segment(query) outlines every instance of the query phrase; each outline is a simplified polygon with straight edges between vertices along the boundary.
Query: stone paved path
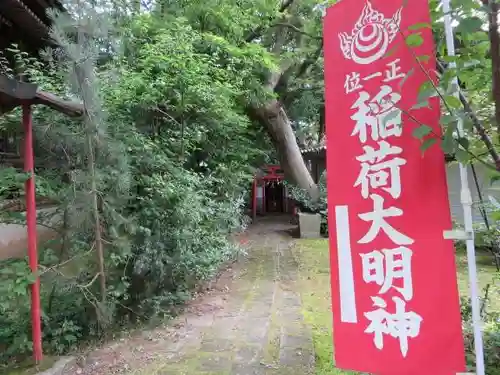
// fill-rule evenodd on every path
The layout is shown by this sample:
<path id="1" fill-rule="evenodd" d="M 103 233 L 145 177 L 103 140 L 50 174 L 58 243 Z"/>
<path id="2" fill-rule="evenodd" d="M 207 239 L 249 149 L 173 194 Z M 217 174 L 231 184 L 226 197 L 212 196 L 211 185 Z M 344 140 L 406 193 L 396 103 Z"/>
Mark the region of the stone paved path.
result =
<path id="1" fill-rule="evenodd" d="M 138 375 L 191 375 L 195 374 L 216 375 L 305 375 L 314 373 L 314 356 L 311 335 L 303 320 L 300 297 L 294 284 L 297 276 L 297 265 L 291 253 L 292 239 L 284 232 L 292 227 L 288 224 L 264 221 L 251 227 L 247 233 L 249 244 L 248 253 L 219 279 L 212 292 L 202 297 L 191 305 L 186 314 L 178 318 L 174 324 L 125 339 L 91 353 L 65 373 L 87 375 L 128 373 Z"/>

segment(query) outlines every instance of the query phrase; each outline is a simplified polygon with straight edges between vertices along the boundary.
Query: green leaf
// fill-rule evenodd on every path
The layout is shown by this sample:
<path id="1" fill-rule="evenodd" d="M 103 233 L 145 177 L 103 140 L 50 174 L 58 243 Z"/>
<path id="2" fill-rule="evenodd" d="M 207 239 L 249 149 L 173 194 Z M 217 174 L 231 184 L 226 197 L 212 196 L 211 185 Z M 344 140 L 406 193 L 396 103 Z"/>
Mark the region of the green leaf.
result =
<path id="1" fill-rule="evenodd" d="M 430 105 L 428 101 L 423 101 L 414 105 L 409 109 L 412 110 L 423 108 L 430 108 Z"/>
<path id="2" fill-rule="evenodd" d="M 451 155 L 452 157 L 455 153 L 455 142 L 449 138 L 444 138 L 441 143 L 441 148 L 446 155 Z"/>
<path id="3" fill-rule="evenodd" d="M 436 138 L 429 138 L 425 140 L 424 141 L 420 147 L 422 151 L 423 152 L 424 152 L 428 149 L 435 144 L 436 144 L 437 140 Z"/>
<path id="4" fill-rule="evenodd" d="M 424 42 L 424 40 L 420 33 L 410 34 L 406 39 L 406 44 L 410 47 L 417 47 L 421 46 Z"/>
<path id="5" fill-rule="evenodd" d="M 424 63 L 428 63 L 430 59 L 430 56 L 428 55 L 419 55 L 421 56 L 417 56 L 417 61 Z"/>
<path id="6" fill-rule="evenodd" d="M 421 140 L 432 132 L 432 128 L 426 125 L 422 125 L 412 131 L 412 135 L 417 138 Z"/>
<path id="7" fill-rule="evenodd" d="M 469 17 L 461 20 L 459 24 L 456 28 L 456 32 L 459 33 L 465 33 L 467 34 L 477 32 L 481 30 L 483 25 L 484 25 L 484 21 L 482 20 L 478 17 Z"/>
<path id="8" fill-rule="evenodd" d="M 456 116 L 448 114 L 446 114 L 442 116 L 440 122 L 443 125 L 450 125 L 455 124 L 456 127 L 456 124 L 457 120 Z"/>
<path id="9" fill-rule="evenodd" d="M 420 86 L 417 98 L 417 103 L 423 102 L 424 101 L 428 101 L 429 98 L 437 96 L 438 94 L 435 88 L 428 82 L 425 82 Z"/>
<path id="10" fill-rule="evenodd" d="M 469 162 L 470 158 L 470 154 L 467 151 L 460 148 L 456 150 L 455 156 L 458 162 L 465 163 Z"/>
<path id="11" fill-rule="evenodd" d="M 443 55 L 445 56 L 441 56 L 440 59 L 447 63 L 457 62 L 458 58 L 458 56 L 454 55 Z"/>
<path id="12" fill-rule="evenodd" d="M 460 101 L 456 96 L 452 95 L 446 95 L 445 98 L 446 104 L 450 107 L 454 109 L 457 109 L 461 107 L 462 105 Z"/>
<path id="13" fill-rule="evenodd" d="M 470 68 L 478 66 L 482 66 L 483 63 L 479 60 L 475 59 L 473 60 L 468 60 L 463 63 L 463 68 Z"/>
<path id="14" fill-rule="evenodd" d="M 446 129 L 441 143 L 441 147 L 444 153 L 449 155 L 453 155 L 454 154 L 457 147 L 457 144 L 454 137 L 454 132 L 456 128 L 457 124 L 456 121 L 446 127 Z"/>
<path id="15" fill-rule="evenodd" d="M 26 275 L 26 279 L 27 283 L 31 284 L 35 283 L 35 280 L 36 282 L 38 276 L 37 273 L 28 273 L 30 274 Z"/>
<path id="16" fill-rule="evenodd" d="M 460 137 L 457 141 L 463 149 L 468 150 L 470 145 L 470 143 L 468 139 L 464 137 Z"/>
<path id="17" fill-rule="evenodd" d="M 431 24 L 423 22 L 424 23 L 419 23 L 409 26 L 408 29 L 414 31 L 419 30 L 425 28 L 431 28 Z"/>

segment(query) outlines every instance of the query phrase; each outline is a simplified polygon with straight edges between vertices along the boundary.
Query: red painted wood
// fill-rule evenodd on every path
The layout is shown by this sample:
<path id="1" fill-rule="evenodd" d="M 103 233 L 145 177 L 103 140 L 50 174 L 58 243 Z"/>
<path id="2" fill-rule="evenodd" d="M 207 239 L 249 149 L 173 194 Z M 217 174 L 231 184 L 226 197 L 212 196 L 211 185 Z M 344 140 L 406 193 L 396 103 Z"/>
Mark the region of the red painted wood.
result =
<path id="1" fill-rule="evenodd" d="M 31 106 L 27 104 L 23 106 L 23 113 L 22 117 L 25 134 L 24 153 L 24 170 L 31 175 L 25 183 L 26 214 L 28 238 L 28 250 L 29 264 L 31 269 L 34 273 L 38 272 L 37 234 L 36 221 L 36 207 L 35 192 L 34 169 L 33 143 L 31 109 Z M 42 351 L 41 317 L 40 296 L 40 280 L 38 276 L 36 280 L 31 286 L 31 307 L 32 329 L 33 351 L 34 359 L 37 363 L 41 361 L 43 356 Z"/>
<path id="2" fill-rule="evenodd" d="M 254 221 L 256 219 L 257 207 L 257 180 L 258 179 L 254 178 L 252 186 L 252 215 Z"/>

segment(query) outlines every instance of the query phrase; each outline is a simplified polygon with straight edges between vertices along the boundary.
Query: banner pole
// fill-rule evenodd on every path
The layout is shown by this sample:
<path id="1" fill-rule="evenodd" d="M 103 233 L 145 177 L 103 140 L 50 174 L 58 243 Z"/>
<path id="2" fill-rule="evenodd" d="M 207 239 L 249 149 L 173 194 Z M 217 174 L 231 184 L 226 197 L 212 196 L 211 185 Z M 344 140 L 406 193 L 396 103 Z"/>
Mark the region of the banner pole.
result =
<path id="1" fill-rule="evenodd" d="M 460 163 L 461 195 L 461 202 L 463 207 L 467 254 L 469 282 L 472 312 L 476 366 L 476 375 L 485 375 L 484 354 L 481 327 L 482 326 L 480 309 L 478 288 L 473 224 L 472 213 L 472 199 L 469 187 L 467 166 L 463 163 Z M 447 51 L 448 56 L 455 56 L 455 49 L 452 24 L 450 0 L 442 0 Z M 457 130 L 460 137 L 464 137 L 463 120 L 458 118 Z M 456 76 L 452 82 L 454 93 L 458 98 L 459 92 L 458 78 Z M 449 62 L 452 69 L 456 68 L 455 62 Z"/>

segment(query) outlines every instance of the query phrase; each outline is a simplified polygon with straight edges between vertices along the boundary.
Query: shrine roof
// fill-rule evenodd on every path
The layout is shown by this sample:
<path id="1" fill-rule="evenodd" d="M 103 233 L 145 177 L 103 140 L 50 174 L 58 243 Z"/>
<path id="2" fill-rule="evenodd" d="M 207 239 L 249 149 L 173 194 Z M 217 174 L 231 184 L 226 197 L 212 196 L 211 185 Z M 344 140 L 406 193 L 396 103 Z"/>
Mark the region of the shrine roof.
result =
<path id="1" fill-rule="evenodd" d="M 64 10 L 59 0 L 2 0 L 0 3 L 0 43 L 3 48 L 13 43 L 23 44 L 24 48 L 34 52 L 45 46 L 53 44 L 50 39 L 49 35 L 50 29 L 50 20 L 47 14 L 47 9 L 52 8 Z"/>
<path id="2" fill-rule="evenodd" d="M 301 154 L 305 157 L 312 157 L 325 158 L 326 160 L 326 152 L 327 148 L 326 144 L 320 144 L 320 145 L 303 148 L 301 150 Z M 445 154 L 445 161 L 448 163 L 456 160 L 455 155 Z"/>
<path id="3" fill-rule="evenodd" d="M 54 8 L 64 12 L 60 0 L 0 0 L 0 49 L 5 48 L 16 42 L 24 52 L 36 54 L 40 49 L 54 44 L 50 37 L 50 29 L 51 23 L 47 13 L 48 8 Z M 16 107 L 26 103 L 44 105 L 69 116 L 75 117 L 83 115 L 83 106 L 79 103 L 63 100 L 52 94 L 40 90 L 36 85 L 24 82 L 20 82 L 0 74 L 0 115 L 9 111 Z"/>
<path id="4" fill-rule="evenodd" d="M 304 155 L 308 155 L 325 153 L 326 151 L 326 144 L 322 144 L 318 145 L 307 147 L 301 149 L 301 153 Z"/>

